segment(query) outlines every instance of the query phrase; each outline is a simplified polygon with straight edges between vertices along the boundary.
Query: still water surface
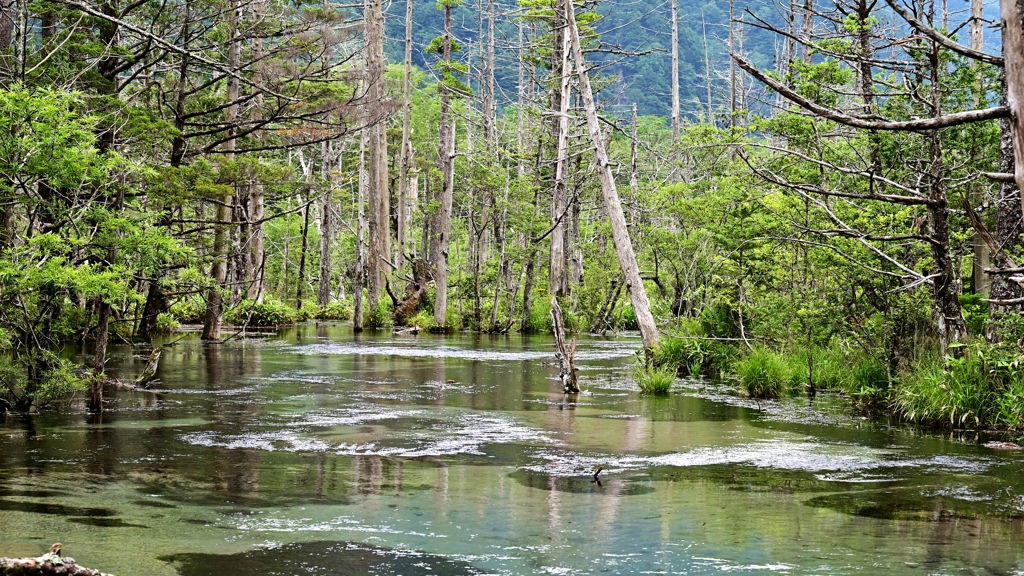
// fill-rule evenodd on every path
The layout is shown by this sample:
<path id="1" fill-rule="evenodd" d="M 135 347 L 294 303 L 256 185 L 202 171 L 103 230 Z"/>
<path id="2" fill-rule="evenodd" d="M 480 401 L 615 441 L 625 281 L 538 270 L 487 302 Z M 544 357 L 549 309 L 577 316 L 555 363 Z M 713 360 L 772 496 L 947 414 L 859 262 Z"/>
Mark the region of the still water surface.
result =
<path id="1" fill-rule="evenodd" d="M 82 564 L 123 576 L 411 574 L 1024 574 L 1024 454 L 981 447 L 972 435 L 951 437 L 871 422 L 851 412 L 845 399 L 820 395 L 812 407 L 805 398 L 759 404 L 739 397 L 730 383 L 680 379 L 670 397 L 642 396 L 629 377 L 637 339 L 580 339 L 578 356 L 584 393 L 574 400 L 561 395 L 549 337 L 353 335 L 349 328 L 309 325 L 286 331 L 280 338 L 240 340 L 206 347 L 190 336 L 165 349 L 155 394 L 120 392 L 100 419 L 82 412 L 0 420 L 0 556 L 36 556 L 57 540 Z M 112 372 L 129 379 L 144 367 L 145 349 L 113 348 Z M 590 474 L 601 466 L 600 485 Z"/>

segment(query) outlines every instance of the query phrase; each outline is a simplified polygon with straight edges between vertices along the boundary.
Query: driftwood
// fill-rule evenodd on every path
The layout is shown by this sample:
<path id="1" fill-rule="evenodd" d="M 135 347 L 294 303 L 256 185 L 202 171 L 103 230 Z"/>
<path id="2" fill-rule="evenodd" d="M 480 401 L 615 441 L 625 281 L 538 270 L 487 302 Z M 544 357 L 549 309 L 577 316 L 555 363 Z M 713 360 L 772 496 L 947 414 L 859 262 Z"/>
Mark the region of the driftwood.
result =
<path id="1" fill-rule="evenodd" d="M 37 558 L 0 558 L 0 576 L 25 576 L 48 575 L 83 576 L 112 576 L 96 570 L 78 566 L 72 557 L 60 557 L 61 543 L 55 543 L 48 552 Z"/>
<path id="2" fill-rule="evenodd" d="M 556 357 L 559 362 L 560 376 L 565 394 L 576 394 L 580 391 L 578 384 L 575 363 L 575 339 L 567 347 L 563 317 L 557 298 L 552 297 L 552 303 L 551 314 L 553 319 L 556 344 Z"/>
<path id="3" fill-rule="evenodd" d="M 423 305 L 427 294 L 427 287 L 431 277 L 429 264 L 424 259 L 416 258 L 411 261 L 413 276 L 413 281 L 410 285 L 411 293 L 400 303 L 395 306 L 394 315 L 394 321 L 397 326 L 404 326 L 410 318 L 416 314 Z"/>

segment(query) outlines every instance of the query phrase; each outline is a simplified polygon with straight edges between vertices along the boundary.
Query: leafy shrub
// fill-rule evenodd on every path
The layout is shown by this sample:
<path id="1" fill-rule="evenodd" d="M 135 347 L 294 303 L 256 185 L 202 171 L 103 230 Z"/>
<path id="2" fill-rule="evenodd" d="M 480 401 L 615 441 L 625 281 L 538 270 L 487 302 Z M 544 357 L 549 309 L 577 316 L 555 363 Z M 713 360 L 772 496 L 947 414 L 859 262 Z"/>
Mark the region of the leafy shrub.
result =
<path id="1" fill-rule="evenodd" d="M 529 317 L 524 319 L 522 328 L 522 332 L 528 333 L 553 332 L 553 321 L 550 313 L 551 307 L 550 302 L 543 298 L 535 298 L 532 304 Z"/>
<path id="2" fill-rule="evenodd" d="M 383 299 L 378 302 L 377 306 L 369 310 L 364 320 L 364 325 L 369 328 L 389 328 L 393 326 L 393 310 L 390 302 Z"/>
<path id="3" fill-rule="evenodd" d="M 74 365 L 68 360 L 59 358 L 52 351 L 38 350 L 16 361 L 7 357 L 0 364 L 0 413 L 5 406 L 24 412 L 31 410 L 44 410 L 59 400 L 86 389 L 86 380 L 88 376 L 76 374 Z M 27 376 L 30 366 L 40 376 L 32 381 Z"/>
<path id="4" fill-rule="evenodd" d="M 873 402 L 882 398 L 889 385 L 889 376 L 885 365 L 877 359 L 866 355 L 858 355 L 853 358 L 849 368 L 849 384 L 846 391 L 863 402 Z"/>
<path id="5" fill-rule="evenodd" d="M 984 335 L 989 315 L 989 304 L 983 301 L 985 294 L 968 294 L 960 294 L 959 299 L 967 326 L 969 333 L 973 335 Z"/>
<path id="6" fill-rule="evenodd" d="M 701 331 L 705 336 L 723 338 L 734 338 L 739 337 L 740 333 L 739 328 L 739 314 L 728 305 L 720 304 L 704 309 L 701 314 L 700 319 Z"/>
<path id="7" fill-rule="evenodd" d="M 741 389 L 751 397 L 756 398 L 776 398 L 787 392 L 792 385 L 794 374 L 791 366 L 784 360 L 780 354 L 759 346 L 750 354 L 737 362 L 736 371 L 740 378 Z"/>
<path id="8" fill-rule="evenodd" d="M 179 323 L 172 314 L 162 313 L 156 317 L 156 332 L 160 334 L 167 334 L 172 332 L 179 327 Z"/>
<path id="9" fill-rule="evenodd" d="M 407 326 L 416 326 L 422 329 L 430 330 L 434 326 L 433 313 L 427 310 L 421 310 L 407 320 Z"/>
<path id="10" fill-rule="evenodd" d="M 205 300 L 197 298 L 186 298 L 175 303 L 171 306 L 170 313 L 180 324 L 201 324 L 205 321 L 206 305 Z"/>
<path id="11" fill-rule="evenodd" d="M 998 397 L 997 401 L 1000 423 L 1005 426 L 1018 430 L 1024 428 L 1024 375 L 1018 372 L 1012 378 L 1008 385 L 1001 393 Z"/>
<path id="12" fill-rule="evenodd" d="M 225 320 L 232 324 L 244 326 L 274 327 L 295 323 L 297 316 L 297 312 L 289 306 L 283 303 L 269 299 L 262 302 L 246 299 L 228 311 L 225 315 Z"/>
<path id="13" fill-rule="evenodd" d="M 660 339 L 652 359 L 654 364 L 658 366 L 669 366 L 674 368 L 678 374 L 694 377 L 703 374 L 715 374 L 726 370 L 730 367 L 736 356 L 737 350 L 735 346 L 726 342 L 703 340 L 696 338 L 665 336 Z"/>
<path id="14" fill-rule="evenodd" d="M 675 379 L 675 369 L 669 366 L 663 366 L 661 367 L 650 365 L 635 367 L 633 374 L 634 380 L 640 388 L 642 392 L 653 394 L 666 394 L 671 388 Z"/>
<path id="15" fill-rule="evenodd" d="M 908 420 L 929 423 L 949 422 L 953 426 L 968 424 L 979 425 L 993 421 L 993 409 L 997 404 L 989 381 L 984 358 L 973 354 L 960 358 L 947 357 L 945 367 L 939 362 L 921 363 L 911 372 L 904 375 L 894 397 L 894 407 L 899 414 Z"/>
<path id="16" fill-rule="evenodd" d="M 340 321 L 352 319 L 353 311 L 350 305 L 344 301 L 335 301 L 329 303 L 325 306 L 321 307 L 317 310 L 316 318 L 322 320 L 336 320 Z"/>
<path id="17" fill-rule="evenodd" d="M 639 328 L 635 313 L 631 305 L 626 305 L 616 314 L 615 323 L 616 327 L 621 330 L 638 330 Z"/>

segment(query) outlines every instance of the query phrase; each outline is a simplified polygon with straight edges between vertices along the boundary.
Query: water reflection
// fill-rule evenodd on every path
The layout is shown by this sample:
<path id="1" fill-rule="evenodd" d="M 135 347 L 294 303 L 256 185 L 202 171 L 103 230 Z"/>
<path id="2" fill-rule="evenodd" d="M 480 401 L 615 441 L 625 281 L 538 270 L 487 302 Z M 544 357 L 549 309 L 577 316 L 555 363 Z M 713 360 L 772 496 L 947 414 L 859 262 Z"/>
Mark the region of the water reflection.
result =
<path id="1" fill-rule="evenodd" d="M 628 376 L 636 340 L 580 339 L 580 371 L 585 394 L 561 395 L 550 342 L 546 338 L 472 335 L 400 337 L 323 325 L 302 326 L 275 339 L 239 340 L 208 346 L 191 337 L 166 348 L 155 394 L 114 393 L 108 411 L 93 420 L 85 411 L 58 416 L 7 417 L 0 425 L 0 555 L 39 555 L 39 540 L 62 540 L 80 562 L 117 574 L 158 575 L 285 571 L 317 574 L 362 573 L 546 574 L 711 572 L 815 574 L 889 573 L 1012 574 L 1024 568 L 1023 456 L 977 446 L 984 438 L 951 438 L 864 422 L 847 410 L 845 400 L 818 393 L 812 410 L 800 399 L 764 403 L 760 410 L 726 382 L 680 381 L 678 392 L 666 397 L 641 396 Z M 112 347 L 112 370 L 137 371 L 139 351 Z"/>

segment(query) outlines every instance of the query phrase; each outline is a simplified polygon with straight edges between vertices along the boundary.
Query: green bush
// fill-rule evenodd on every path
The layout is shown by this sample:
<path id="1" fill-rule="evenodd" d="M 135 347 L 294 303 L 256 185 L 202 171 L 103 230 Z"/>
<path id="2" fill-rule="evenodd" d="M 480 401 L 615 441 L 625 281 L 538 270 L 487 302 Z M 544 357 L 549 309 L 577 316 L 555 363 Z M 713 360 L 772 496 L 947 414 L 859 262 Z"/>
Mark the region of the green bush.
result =
<path id="1" fill-rule="evenodd" d="M 160 334 L 167 334 L 172 332 L 180 326 L 179 323 L 172 314 L 162 313 L 156 317 L 156 332 Z"/>
<path id="2" fill-rule="evenodd" d="M 989 315 L 989 304 L 983 301 L 985 294 L 960 294 L 959 299 L 965 320 L 967 324 L 968 332 L 973 335 L 984 335 Z"/>
<path id="3" fill-rule="evenodd" d="M 789 391 L 793 384 L 794 374 L 792 367 L 781 355 L 758 345 L 752 353 L 739 360 L 736 365 L 736 371 L 740 378 L 741 389 L 752 398 L 776 398 Z"/>
<path id="4" fill-rule="evenodd" d="M 364 325 L 369 328 L 389 328 L 393 326 L 393 310 L 391 302 L 381 298 L 376 307 L 369 310 L 364 319 Z"/>
<path id="5" fill-rule="evenodd" d="M 631 305 L 626 305 L 615 315 L 615 325 L 617 329 L 624 330 L 638 330 L 639 328 L 635 313 Z"/>
<path id="6" fill-rule="evenodd" d="M 996 398 L 989 380 L 984 357 L 973 353 L 960 358 L 947 357 L 945 367 L 939 362 L 921 362 L 910 372 L 903 376 L 894 396 L 894 407 L 899 414 L 908 420 L 927 423 L 937 423 L 948 422 L 954 426 L 969 424 L 980 425 L 993 422 L 997 407 Z"/>
<path id="7" fill-rule="evenodd" d="M 52 351 L 38 350 L 18 360 L 7 357 L 0 360 L 0 413 L 6 407 L 19 411 L 42 410 L 75 393 L 85 390 L 88 376 L 79 376 L 75 371 L 75 366 L 69 361 L 58 357 Z M 31 380 L 27 377 L 29 366 L 33 366 L 39 375 L 39 379 Z"/>
<path id="8" fill-rule="evenodd" d="M 178 301 L 171 306 L 170 313 L 180 324 L 201 324 L 205 321 L 206 305 L 205 300 L 193 297 L 189 297 Z"/>
<path id="9" fill-rule="evenodd" d="M 428 330 L 434 327 L 433 315 L 431 311 L 425 310 L 419 310 L 416 314 L 409 318 L 406 322 L 408 326 L 416 326 L 422 329 Z"/>
<path id="10" fill-rule="evenodd" d="M 684 337 L 664 336 L 660 340 L 653 354 L 653 363 L 658 366 L 669 366 L 674 368 L 678 374 L 694 377 L 701 374 L 714 375 L 728 370 L 734 361 L 737 354 L 737 347 L 727 342 L 705 340 Z"/>
<path id="11" fill-rule="evenodd" d="M 1018 430 L 1024 428 L 1024 375 L 1018 372 L 1011 379 L 1008 386 L 999 395 L 997 401 L 1000 423 L 1005 426 Z"/>
<path id="12" fill-rule="evenodd" d="M 297 311 L 285 304 L 274 300 L 267 299 L 261 303 L 253 300 L 245 299 L 225 314 L 225 319 L 228 323 L 243 326 L 273 327 L 293 324 L 297 318 Z"/>
<path id="13" fill-rule="evenodd" d="M 522 332 L 529 333 L 549 333 L 553 331 L 553 321 L 550 314 L 551 308 L 550 302 L 544 298 L 534 298 L 531 308 L 529 317 L 524 319 L 522 328 Z"/>
<path id="14" fill-rule="evenodd" d="M 672 367 L 666 366 L 659 367 L 651 365 L 639 366 L 634 369 L 633 376 L 634 380 L 640 388 L 643 393 L 658 394 L 665 394 L 670 390 L 675 380 L 675 371 Z"/>
<path id="15" fill-rule="evenodd" d="M 340 321 L 352 319 L 353 315 L 353 309 L 346 301 L 336 301 L 328 303 L 326 306 L 320 307 L 317 311 L 316 318 L 322 320 L 336 320 Z"/>

